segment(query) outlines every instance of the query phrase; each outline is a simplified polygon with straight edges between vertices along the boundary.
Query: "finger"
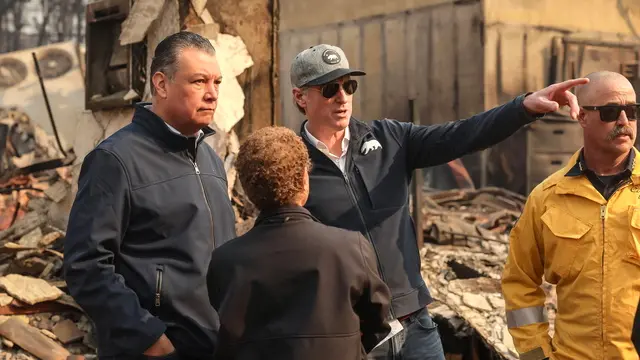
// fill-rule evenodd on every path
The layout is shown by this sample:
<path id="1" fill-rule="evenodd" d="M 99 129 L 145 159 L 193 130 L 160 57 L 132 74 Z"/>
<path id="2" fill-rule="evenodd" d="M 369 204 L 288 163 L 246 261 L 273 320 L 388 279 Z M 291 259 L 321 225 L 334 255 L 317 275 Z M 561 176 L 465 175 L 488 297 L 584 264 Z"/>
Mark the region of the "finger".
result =
<path id="1" fill-rule="evenodd" d="M 566 97 L 567 95 L 568 104 L 570 108 L 570 114 L 572 119 L 576 120 L 579 113 L 580 109 L 577 99 L 577 97 L 572 93 L 568 91 L 565 91 Z"/>
<path id="2" fill-rule="evenodd" d="M 549 87 L 551 92 L 562 92 L 570 89 L 576 86 L 583 85 L 589 83 L 590 80 L 587 78 L 577 78 L 579 79 L 575 79 L 569 80 L 559 83 L 552 85 Z"/>

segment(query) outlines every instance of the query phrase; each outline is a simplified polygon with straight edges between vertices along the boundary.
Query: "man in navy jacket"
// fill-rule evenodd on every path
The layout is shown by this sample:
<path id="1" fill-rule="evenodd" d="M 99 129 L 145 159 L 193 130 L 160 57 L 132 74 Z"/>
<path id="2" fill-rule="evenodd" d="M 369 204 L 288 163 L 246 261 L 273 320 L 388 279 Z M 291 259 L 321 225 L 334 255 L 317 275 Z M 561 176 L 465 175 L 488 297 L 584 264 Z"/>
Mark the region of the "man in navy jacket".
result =
<path id="1" fill-rule="evenodd" d="M 420 272 L 420 260 L 415 233 L 408 206 L 409 188 L 413 170 L 445 163 L 469 153 L 489 147 L 507 138 L 523 126 L 564 105 L 569 105 L 574 120 L 579 110 L 575 95 L 567 91 L 574 86 L 587 83 L 587 79 L 572 80 L 550 86 L 539 91 L 520 96 L 506 104 L 464 120 L 435 125 L 423 126 L 392 120 L 376 120 L 367 124 L 351 117 L 353 95 L 357 88 L 357 81 L 351 77 L 366 75 L 362 71 L 350 69 L 345 53 L 338 47 L 322 44 L 304 50 L 294 58 L 291 69 L 294 102 L 307 119 L 301 127 L 300 134 L 306 143 L 313 166 L 310 176 L 310 195 L 305 207 L 324 224 L 361 232 L 372 244 L 378 258 L 380 275 L 392 292 L 392 307 L 389 316 L 397 329 L 399 324 L 405 329 L 371 353 L 369 359 L 394 359 L 401 355 L 403 359 L 445 359 L 436 326 L 425 308 L 432 300 Z"/>
<path id="2" fill-rule="evenodd" d="M 203 139 L 215 133 L 210 127 L 217 104 L 221 74 L 214 49 L 209 40 L 191 32 L 179 32 L 164 39 L 156 48 L 151 67 L 152 104 L 137 104 L 132 122 L 102 142 L 85 157 L 79 178 L 78 192 L 71 211 L 64 248 L 64 273 L 70 293 L 96 324 L 100 360 L 196 360 L 211 360 L 216 347 L 219 318 L 208 300 L 206 275 L 213 250 L 235 236 L 235 215 L 226 191 L 228 186 L 223 162 Z"/>

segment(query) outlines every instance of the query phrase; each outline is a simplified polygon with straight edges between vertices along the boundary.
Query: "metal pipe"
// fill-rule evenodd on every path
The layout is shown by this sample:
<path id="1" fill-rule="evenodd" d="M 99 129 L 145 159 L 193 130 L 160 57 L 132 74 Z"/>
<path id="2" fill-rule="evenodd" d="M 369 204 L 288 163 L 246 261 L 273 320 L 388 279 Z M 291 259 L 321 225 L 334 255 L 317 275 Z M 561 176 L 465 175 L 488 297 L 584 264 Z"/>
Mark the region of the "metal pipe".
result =
<path id="1" fill-rule="evenodd" d="M 55 138 L 63 157 L 68 157 L 61 143 L 55 122 L 53 116 L 48 98 L 44 84 L 38 61 L 35 52 L 32 52 L 32 55 L 34 62 L 40 85 L 43 95 L 45 103 L 48 113 L 53 131 Z"/>

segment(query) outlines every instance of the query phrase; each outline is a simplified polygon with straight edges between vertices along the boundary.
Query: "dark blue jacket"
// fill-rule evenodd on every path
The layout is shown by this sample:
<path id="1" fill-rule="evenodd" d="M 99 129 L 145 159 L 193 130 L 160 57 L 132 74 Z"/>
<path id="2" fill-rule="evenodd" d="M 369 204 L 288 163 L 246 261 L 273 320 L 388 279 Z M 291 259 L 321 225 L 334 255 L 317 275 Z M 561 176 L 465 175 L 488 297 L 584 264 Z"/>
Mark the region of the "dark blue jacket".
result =
<path id="1" fill-rule="evenodd" d="M 507 138 L 524 125 L 535 120 L 525 109 L 522 103 L 523 95 L 506 104 L 467 119 L 443 124 L 420 126 L 393 120 L 376 120 L 368 124 L 351 118 L 349 126 L 351 136 L 346 160 L 346 176 L 330 159 L 311 144 L 304 131 L 304 122 L 301 129 L 301 134 L 308 148 L 313 165 L 310 177 L 310 195 L 305 207 L 324 224 L 361 232 L 373 244 L 379 264 L 380 275 L 392 292 L 392 316 L 397 318 L 418 310 L 433 301 L 420 273 L 420 260 L 414 227 L 409 208 L 409 188 L 414 170 L 445 163 L 469 153 L 487 148 Z"/>
<path id="2" fill-rule="evenodd" d="M 206 274 L 213 249 L 235 236 L 235 216 L 227 194 L 227 181 L 222 161 L 201 138 L 197 141 L 171 132 L 162 119 L 140 104 L 136 109 L 133 121 L 101 143 L 84 159 L 79 179 L 79 188 L 70 216 L 64 248 L 64 272 L 69 292 L 96 324 L 100 358 L 124 359 L 141 354 L 165 332 L 179 352 L 194 358 L 207 359 L 213 356 L 219 325 L 218 316 L 209 303 L 206 282 Z M 205 136 L 213 134 L 213 129 L 205 128 Z"/>

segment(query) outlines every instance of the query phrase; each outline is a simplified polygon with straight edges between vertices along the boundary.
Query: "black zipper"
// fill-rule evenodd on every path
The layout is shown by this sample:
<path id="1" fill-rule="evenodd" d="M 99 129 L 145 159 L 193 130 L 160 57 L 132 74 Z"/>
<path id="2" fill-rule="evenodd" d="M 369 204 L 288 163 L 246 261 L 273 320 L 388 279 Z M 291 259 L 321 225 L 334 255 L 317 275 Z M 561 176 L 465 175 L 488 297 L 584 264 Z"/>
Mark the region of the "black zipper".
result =
<path id="1" fill-rule="evenodd" d="M 343 178 L 345 186 L 350 196 L 352 202 L 357 211 L 362 225 L 366 232 L 366 237 L 372 246 L 376 257 L 378 270 L 380 276 L 383 282 L 387 283 L 385 275 L 382 270 L 379 253 L 372 240 L 372 237 L 366 224 L 365 218 L 359 205 L 350 181 L 347 174 L 351 164 L 351 158 L 354 144 L 350 142 L 346 156 L 345 167 L 345 172 L 343 172 L 336 163 L 314 146 L 310 142 L 305 133 L 303 136 L 313 150 L 321 154 L 324 159 L 332 164 L 334 168 Z M 396 318 L 392 306 L 389 310 L 393 318 Z M 358 168 L 354 165 L 355 170 L 359 173 Z M 368 133 L 362 136 L 361 138 L 367 137 Z"/>
<path id="2" fill-rule="evenodd" d="M 371 244 L 373 249 L 376 256 L 378 270 L 379 274 L 383 281 L 383 282 L 387 283 L 387 280 L 382 268 L 380 258 L 378 251 L 373 242 L 372 237 L 367 226 L 364 216 L 360 207 L 357 201 L 357 198 L 349 180 L 348 173 L 351 163 L 351 156 L 352 146 L 350 146 L 348 150 L 347 155 L 345 166 L 345 170 L 344 174 L 340 169 L 338 169 L 343 176 L 345 182 L 345 186 L 349 192 L 352 202 L 356 209 L 361 221 L 362 225 L 365 229 L 367 238 Z M 389 310 L 391 313 L 393 318 L 395 318 L 395 314 L 391 306 Z M 358 169 L 355 165 L 353 165 L 356 172 L 360 173 Z"/>
<path id="3" fill-rule="evenodd" d="M 156 308 L 160 307 L 161 303 L 162 286 L 163 282 L 163 269 L 159 266 L 156 270 L 156 283 L 155 302 L 155 306 Z"/>
<path id="4" fill-rule="evenodd" d="M 602 232 L 603 236 L 602 240 L 601 267 L 601 278 L 602 290 L 601 303 L 602 319 L 605 320 L 605 285 L 605 276 L 608 276 L 605 273 L 605 231 L 606 215 L 607 207 L 609 200 L 607 200 L 605 204 L 600 206 L 600 217 L 602 221 Z M 603 357 L 606 353 L 606 338 L 604 330 L 604 320 L 601 326 L 601 337 L 602 343 Z M 614 192 L 609 198 L 610 199 L 619 191 L 631 183 L 631 180 L 626 179 Z"/>
<path id="5" fill-rule="evenodd" d="M 208 198 L 201 178 L 199 168 L 195 160 L 191 160 L 191 158 L 190 158 L 195 170 L 196 176 L 200 185 L 201 190 L 205 201 L 206 207 L 208 211 L 210 220 L 211 238 L 214 245 L 215 247 L 214 225 L 212 211 L 210 207 Z"/>

